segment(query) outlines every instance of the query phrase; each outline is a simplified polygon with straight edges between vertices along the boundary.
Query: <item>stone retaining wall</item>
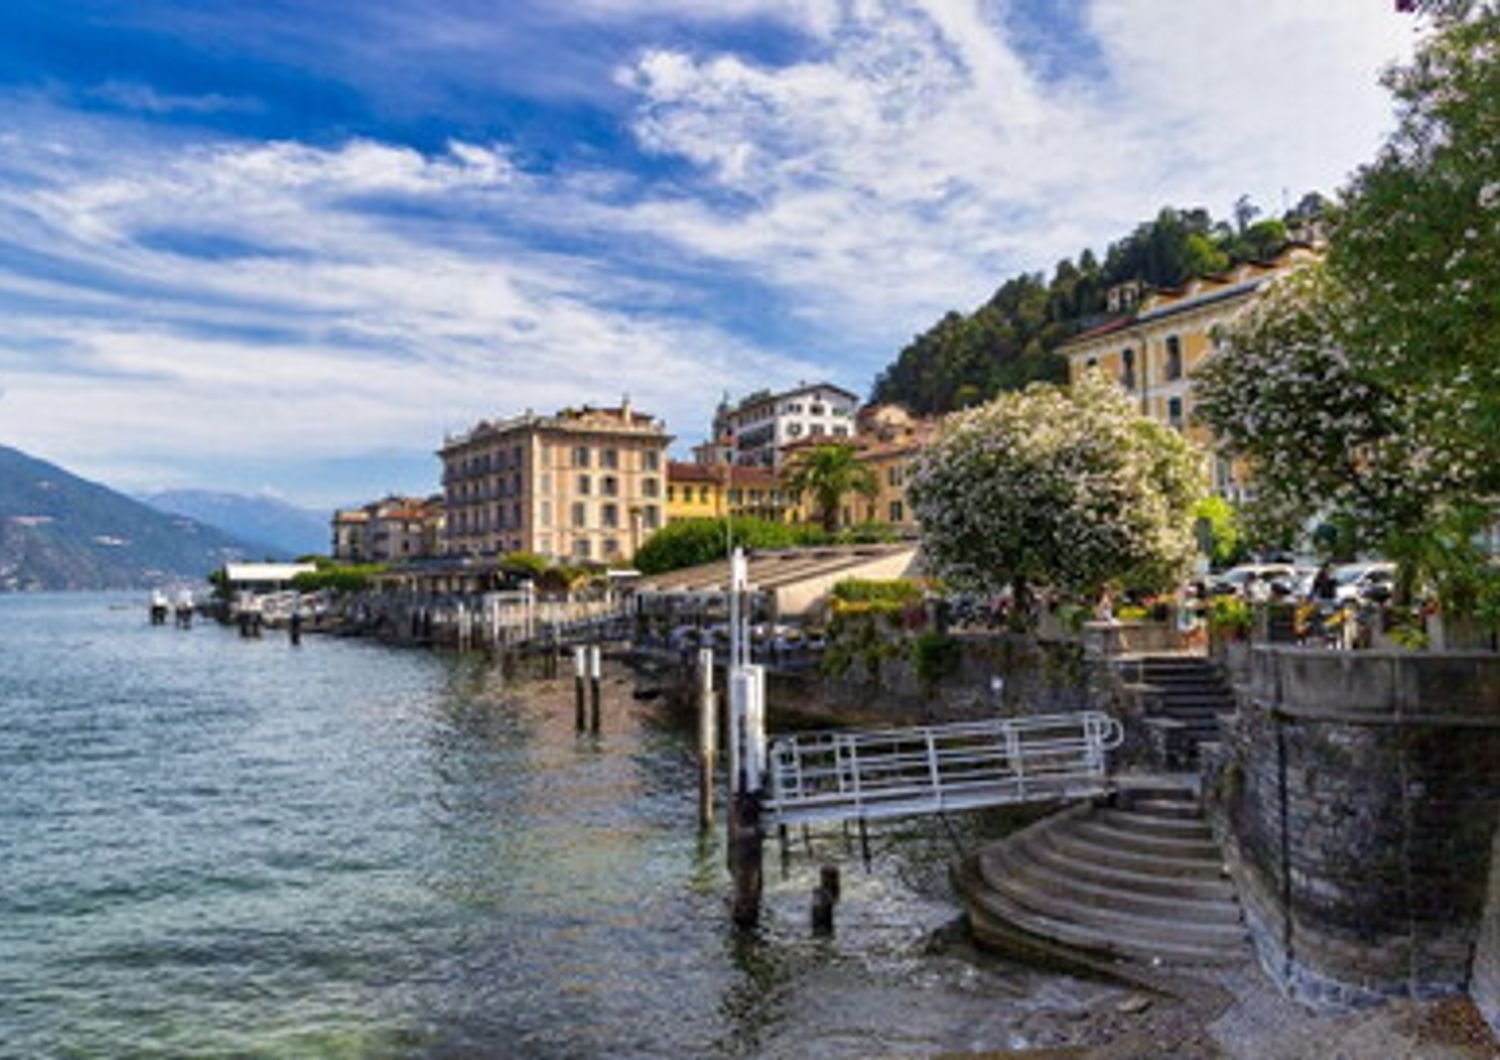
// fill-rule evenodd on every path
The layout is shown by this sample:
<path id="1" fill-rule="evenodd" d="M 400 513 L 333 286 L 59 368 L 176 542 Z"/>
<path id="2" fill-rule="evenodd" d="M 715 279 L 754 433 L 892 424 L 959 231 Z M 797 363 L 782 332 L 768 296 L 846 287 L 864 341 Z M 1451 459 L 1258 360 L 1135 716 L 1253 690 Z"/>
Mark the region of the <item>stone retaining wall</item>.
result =
<path id="1" fill-rule="evenodd" d="M 1239 688 L 1240 714 L 1204 779 L 1210 814 L 1226 850 L 1262 964 L 1292 995 L 1314 1003 L 1348 1004 L 1397 995 L 1425 996 L 1467 990 L 1490 878 L 1491 852 L 1500 815 L 1500 656 L 1477 653 L 1347 653 L 1263 645 L 1252 652 L 1249 684 Z"/>

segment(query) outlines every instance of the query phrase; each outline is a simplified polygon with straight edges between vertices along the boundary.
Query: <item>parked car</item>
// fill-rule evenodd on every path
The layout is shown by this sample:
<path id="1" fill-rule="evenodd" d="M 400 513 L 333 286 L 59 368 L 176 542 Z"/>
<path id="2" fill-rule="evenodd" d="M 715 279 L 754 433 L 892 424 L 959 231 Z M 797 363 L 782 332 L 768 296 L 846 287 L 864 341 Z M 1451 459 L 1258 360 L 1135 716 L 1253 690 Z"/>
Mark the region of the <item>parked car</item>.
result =
<path id="1" fill-rule="evenodd" d="M 1216 595 L 1230 594 L 1244 596 L 1249 585 L 1256 581 L 1266 582 L 1272 591 L 1288 594 L 1295 592 L 1297 587 L 1297 571 L 1293 565 L 1284 563 L 1262 563 L 1258 564 L 1244 564 L 1234 567 L 1215 576 L 1209 582 L 1210 591 Z"/>
<path id="2" fill-rule="evenodd" d="M 1389 599 L 1394 590 L 1395 564 L 1381 561 L 1345 564 L 1335 569 L 1334 576 L 1336 581 L 1335 600 L 1340 603 L 1351 601 L 1371 600 L 1381 602 Z"/>

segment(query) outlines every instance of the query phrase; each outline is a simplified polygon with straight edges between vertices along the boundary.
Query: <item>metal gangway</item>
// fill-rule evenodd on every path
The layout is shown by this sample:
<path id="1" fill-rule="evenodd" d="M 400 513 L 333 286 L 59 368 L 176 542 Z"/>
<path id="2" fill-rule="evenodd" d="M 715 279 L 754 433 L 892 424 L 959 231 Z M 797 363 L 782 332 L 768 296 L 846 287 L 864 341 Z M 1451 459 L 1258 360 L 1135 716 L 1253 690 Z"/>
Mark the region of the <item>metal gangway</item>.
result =
<path id="1" fill-rule="evenodd" d="M 932 814 L 1025 802 L 1090 797 L 1108 791 L 1106 752 L 1122 744 L 1123 726 L 1107 714 L 1089 711 L 871 731 L 832 731 L 776 737 L 768 749 L 769 783 L 765 808 L 772 822 L 781 826 Z"/>

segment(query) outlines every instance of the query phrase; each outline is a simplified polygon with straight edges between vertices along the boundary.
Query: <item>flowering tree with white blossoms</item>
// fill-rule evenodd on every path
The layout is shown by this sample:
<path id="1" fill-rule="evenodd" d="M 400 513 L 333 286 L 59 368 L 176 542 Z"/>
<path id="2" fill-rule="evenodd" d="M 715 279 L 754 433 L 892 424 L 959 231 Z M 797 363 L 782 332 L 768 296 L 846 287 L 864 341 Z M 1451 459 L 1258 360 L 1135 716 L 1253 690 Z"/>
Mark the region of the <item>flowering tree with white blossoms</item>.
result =
<path id="1" fill-rule="evenodd" d="M 1351 528 L 1360 546 L 1382 552 L 1400 564 L 1402 587 L 1430 583 L 1448 609 L 1473 613 L 1500 608 L 1500 587 L 1475 542 L 1500 500 L 1500 251 L 1500 7 L 1490 0 L 1437 5 L 1435 32 L 1422 43 L 1412 64 L 1386 77 L 1399 103 L 1399 127 L 1375 161 L 1359 170 L 1341 196 L 1327 267 L 1310 266 L 1276 283 L 1221 336 L 1222 353 L 1196 378 L 1197 412 L 1229 449 L 1252 463 L 1258 494 L 1254 514 L 1262 527 L 1292 528 L 1320 514 Z"/>
<path id="2" fill-rule="evenodd" d="M 1478 487 L 1480 447 L 1473 437 L 1449 430 L 1451 418 L 1469 408 L 1472 400 L 1460 379 L 1420 386 L 1400 386 L 1349 353 L 1355 302 L 1324 265 L 1310 262 L 1276 281 L 1219 336 L 1220 353 L 1195 376 L 1196 415 L 1211 427 L 1227 453 L 1246 458 L 1252 466 L 1256 493 L 1250 515 L 1262 534 L 1273 537 L 1296 531 L 1317 515 L 1347 520 L 1362 547 L 1399 550 L 1398 539 L 1411 530 L 1429 524 L 1452 497 L 1468 495 Z"/>
<path id="3" fill-rule="evenodd" d="M 915 461 L 907 493 L 922 528 L 924 555 L 936 574 L 957 587 L 992 592 L 1010 585 L 1023 600 L 1032 588 L 1044 586 L 1091 594 L 1113 580 L 1151 590 L 1170 587 L 1190 571 L 1195 552 L 1194 511 L 1205 481 L 1202 454 L 1174 430 L 1140 414 L 1115 380 L 1093 371 L 1069 389 L 1040 383 L 948 418 L 938 437 Z"/>

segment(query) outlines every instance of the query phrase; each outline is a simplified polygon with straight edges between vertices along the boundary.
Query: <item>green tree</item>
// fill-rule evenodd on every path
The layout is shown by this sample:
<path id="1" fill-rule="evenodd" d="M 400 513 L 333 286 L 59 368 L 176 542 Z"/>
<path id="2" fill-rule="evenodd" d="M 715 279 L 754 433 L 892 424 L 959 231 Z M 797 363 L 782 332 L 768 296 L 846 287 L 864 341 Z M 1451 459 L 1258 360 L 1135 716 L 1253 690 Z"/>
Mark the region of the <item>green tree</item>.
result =
<path id="1" fill-rule="evenodd" d="M 1043 384 L 1001 396 L 984 407 L 950 417 L 939 436 L 916 461 L 907 494 L 922 526 L 924 553 L 936 574 L 954 586 L 991 591 L 1010 584 L 1022 599 L 1037 585 L 1091 593 L 1114 579 L 1145 589 L 1167 588 L 1190 571 L 1195 550 L 1194 509 L 1203 489 L 1202 454 L 1177 432 L 1142 415 L 1114 381 L 1096 371 L 1070 389 Z"/>
<path id="2" fill-rule="evenodd" d="M 875 471 L 859 461 L 852 447 L 840 444 L 828 444 L 814 447 L 800 452 L 792 465 L 787 484 L 790 490 L 810 496 L 817 510 L 823 530 L 830 535 L 838 530 L 840 506 L 844 497 L 852 491 L 871 499 L 877 494 L 879 486 Z"/>
<path id="3" fill-rule="evenodd" d="M 1232 504 L 1217 494 L 1210 494 L 1202 499 L 1194 509 L 1200 543 L 1206 544 L 1208 557 L 1214 567 L 1219 568 L 1229 567 L 1242 561 L 1248 552 L 1238 511 Z"/>

